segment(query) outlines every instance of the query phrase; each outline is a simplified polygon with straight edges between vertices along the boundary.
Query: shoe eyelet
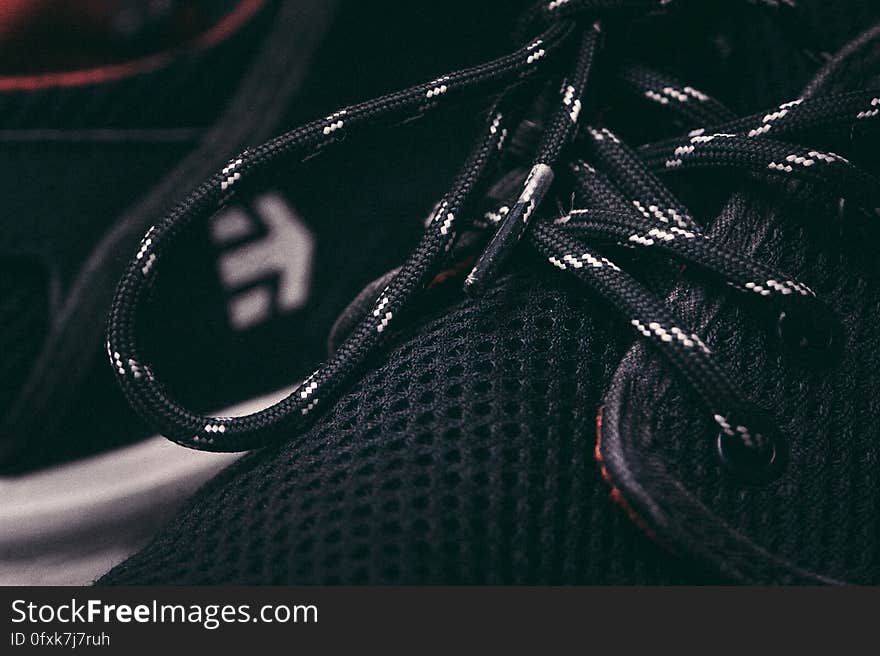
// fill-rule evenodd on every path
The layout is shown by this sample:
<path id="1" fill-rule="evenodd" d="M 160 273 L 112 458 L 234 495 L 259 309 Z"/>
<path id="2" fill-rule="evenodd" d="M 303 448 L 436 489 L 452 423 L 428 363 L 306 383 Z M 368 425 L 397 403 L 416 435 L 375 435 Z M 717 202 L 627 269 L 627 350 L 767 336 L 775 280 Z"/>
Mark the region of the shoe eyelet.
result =
<path id="1" fill-rule="evenodd" d="M 720 430 L 716 439 L 717 453 L 720 461 L 724 468 L 741 482 L 746 484 L 759 485 L 770 483 L 781 476 L 787 465 L 789 455 L 787 441 L 780 437 L 771 437 L 767 448 L 759 451 L 745 447 L 739 439 Z"/>

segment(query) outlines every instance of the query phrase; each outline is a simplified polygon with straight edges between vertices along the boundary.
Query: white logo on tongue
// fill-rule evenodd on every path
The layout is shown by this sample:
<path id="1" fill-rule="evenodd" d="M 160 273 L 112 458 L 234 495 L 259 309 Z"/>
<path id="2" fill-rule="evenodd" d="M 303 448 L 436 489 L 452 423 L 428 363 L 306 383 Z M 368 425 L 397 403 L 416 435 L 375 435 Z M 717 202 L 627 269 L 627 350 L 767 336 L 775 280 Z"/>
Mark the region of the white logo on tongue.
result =
<path id="1" fill-rule="evenodd" d="M 277 193 L 258 196 L 253 203 L 254 216 L 241 207 L 229 208 L 216 215 L 211 222 L 211 235 L 216 244 L 223 246 L 254 236 L 261 224 L 266 233 L 224 252 L 218 260 L 218 273 L 224 288 L 232 293 L 227 304 L 227 311 L 230 323 L 236 330 L 243 330 L 257 326 L 270 318 L 274 310 L 280 313 L 290 312 L 304 306 L 309 296 L 315 237 L 293 209 Z M 274 276 L 279 280 L 273 308 L 273 290 L 266 280 Z"/>

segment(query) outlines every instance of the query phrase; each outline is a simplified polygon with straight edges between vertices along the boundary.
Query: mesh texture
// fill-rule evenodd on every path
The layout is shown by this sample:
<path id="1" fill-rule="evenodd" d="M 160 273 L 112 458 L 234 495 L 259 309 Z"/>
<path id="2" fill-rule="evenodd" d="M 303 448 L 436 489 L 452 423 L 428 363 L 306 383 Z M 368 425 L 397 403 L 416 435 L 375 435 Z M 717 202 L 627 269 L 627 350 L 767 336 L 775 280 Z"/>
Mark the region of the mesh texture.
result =
<path id="1" fill-rule="evenodd" d="M 441 583 L 686 582 L 678 563 L 641 535 L 608 499 L 608 488 L 600 478 L 593 457 L 596 409 L 614 358 L 626 343 L 604 331 L 604 318 L 590 319 L 586 300 L 550 281 L 543 288 L 516 278 L 478 301 L 463 301 L 446 316 L 428 322 L 392 350 L 386 364 L 372 371 L 301 440 L 251 455 L 211 482 L 184 512 L 143 551 L 105 576 L 101 583 L 238 584 Z"/>

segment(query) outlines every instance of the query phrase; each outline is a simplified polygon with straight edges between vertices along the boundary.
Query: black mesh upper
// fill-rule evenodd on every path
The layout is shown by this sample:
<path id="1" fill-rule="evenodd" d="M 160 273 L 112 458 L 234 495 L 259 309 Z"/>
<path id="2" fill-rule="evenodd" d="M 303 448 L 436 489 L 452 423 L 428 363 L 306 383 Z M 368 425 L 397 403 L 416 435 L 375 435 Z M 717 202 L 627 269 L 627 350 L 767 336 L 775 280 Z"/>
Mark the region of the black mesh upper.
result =
<path id="1" fill-rule="evenodd" d="M 385 363 L 370 372 L 302 439 L 246 457 L 204 488 L 188 508 L 143 551 L 103 577 L 102 583 L 122 584 L 291 583 L 465 583 L 680 582 L 689 580 L 674 560 L 641 535 L 620 510 L 608 502 L 609 487 L 601 480 L 593 457 L 596 409 L 614 360 L 629 339 L 606 331 L 609 321 L 578 288 L 533 278 L 509 280 L 480 301 L 464 301 L 447 314 L 425 324 L 394 348 Z"/>

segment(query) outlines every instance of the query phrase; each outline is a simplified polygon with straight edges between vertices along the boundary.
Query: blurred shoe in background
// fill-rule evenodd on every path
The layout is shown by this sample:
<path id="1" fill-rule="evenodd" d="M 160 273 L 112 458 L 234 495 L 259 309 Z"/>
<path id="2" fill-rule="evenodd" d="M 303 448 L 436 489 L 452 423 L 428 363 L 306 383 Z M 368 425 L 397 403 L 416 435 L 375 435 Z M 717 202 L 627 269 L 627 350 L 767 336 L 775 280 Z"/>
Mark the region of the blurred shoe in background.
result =
<path id="1" fill-rule="evenodd" d="M 92 577 L 129 552 L 196 486 L 231 458 L 201 458 L 169 448 L 128 407 L 106 367 L 103 343 L 106 316 L 116 280 L 145 230 L 189 190 L 243 148 L 306 119 L 331 111 L 340 100 L 354 101 L 483 57 L 492 46 L 478 37 L 496 23 L 499 2 L 478 8 L 472 25 L 456 25 L 454 6 L 400 7 L 395 3 L 329 2 L 325 0 L 124 1 L 114 2 L 9 2 L 0 7 L 0 165 L 6 173 L 0 180 L 0 344 L 0 488 L 9 501 L 0 511 L 0 582 L 82 582 L 89 563 L 100 562 Z M 372 142 L 313 160 L 308 175 L 281 176 L 187 234 L 188 257 L 172 265 L 192 284 L 166 286 L 160 291 L 166 319 L 149 330 L 156 355 L 190 402 L 209 412 L 253 409 L 300 380 L 326 353 L 327 336 L 335 319 L 361 287 L 403 258 L 467 145 L 456 136 L 477 119 L 469 112 L 450 111 L 444 127 L 411 123 L 383 145 L 381 157 Z M 426 35 L 439 28 L 457 45 L 440 55 Z M 429 154 L 412 146 L 430 135 L 442 144 Z M 338 176 L 358 181 L 339 193 Z M 81 569 L 73 565 L 81 548 L 85 554 Z M 98 543 L 85 535 L 105 535 Z"/>

